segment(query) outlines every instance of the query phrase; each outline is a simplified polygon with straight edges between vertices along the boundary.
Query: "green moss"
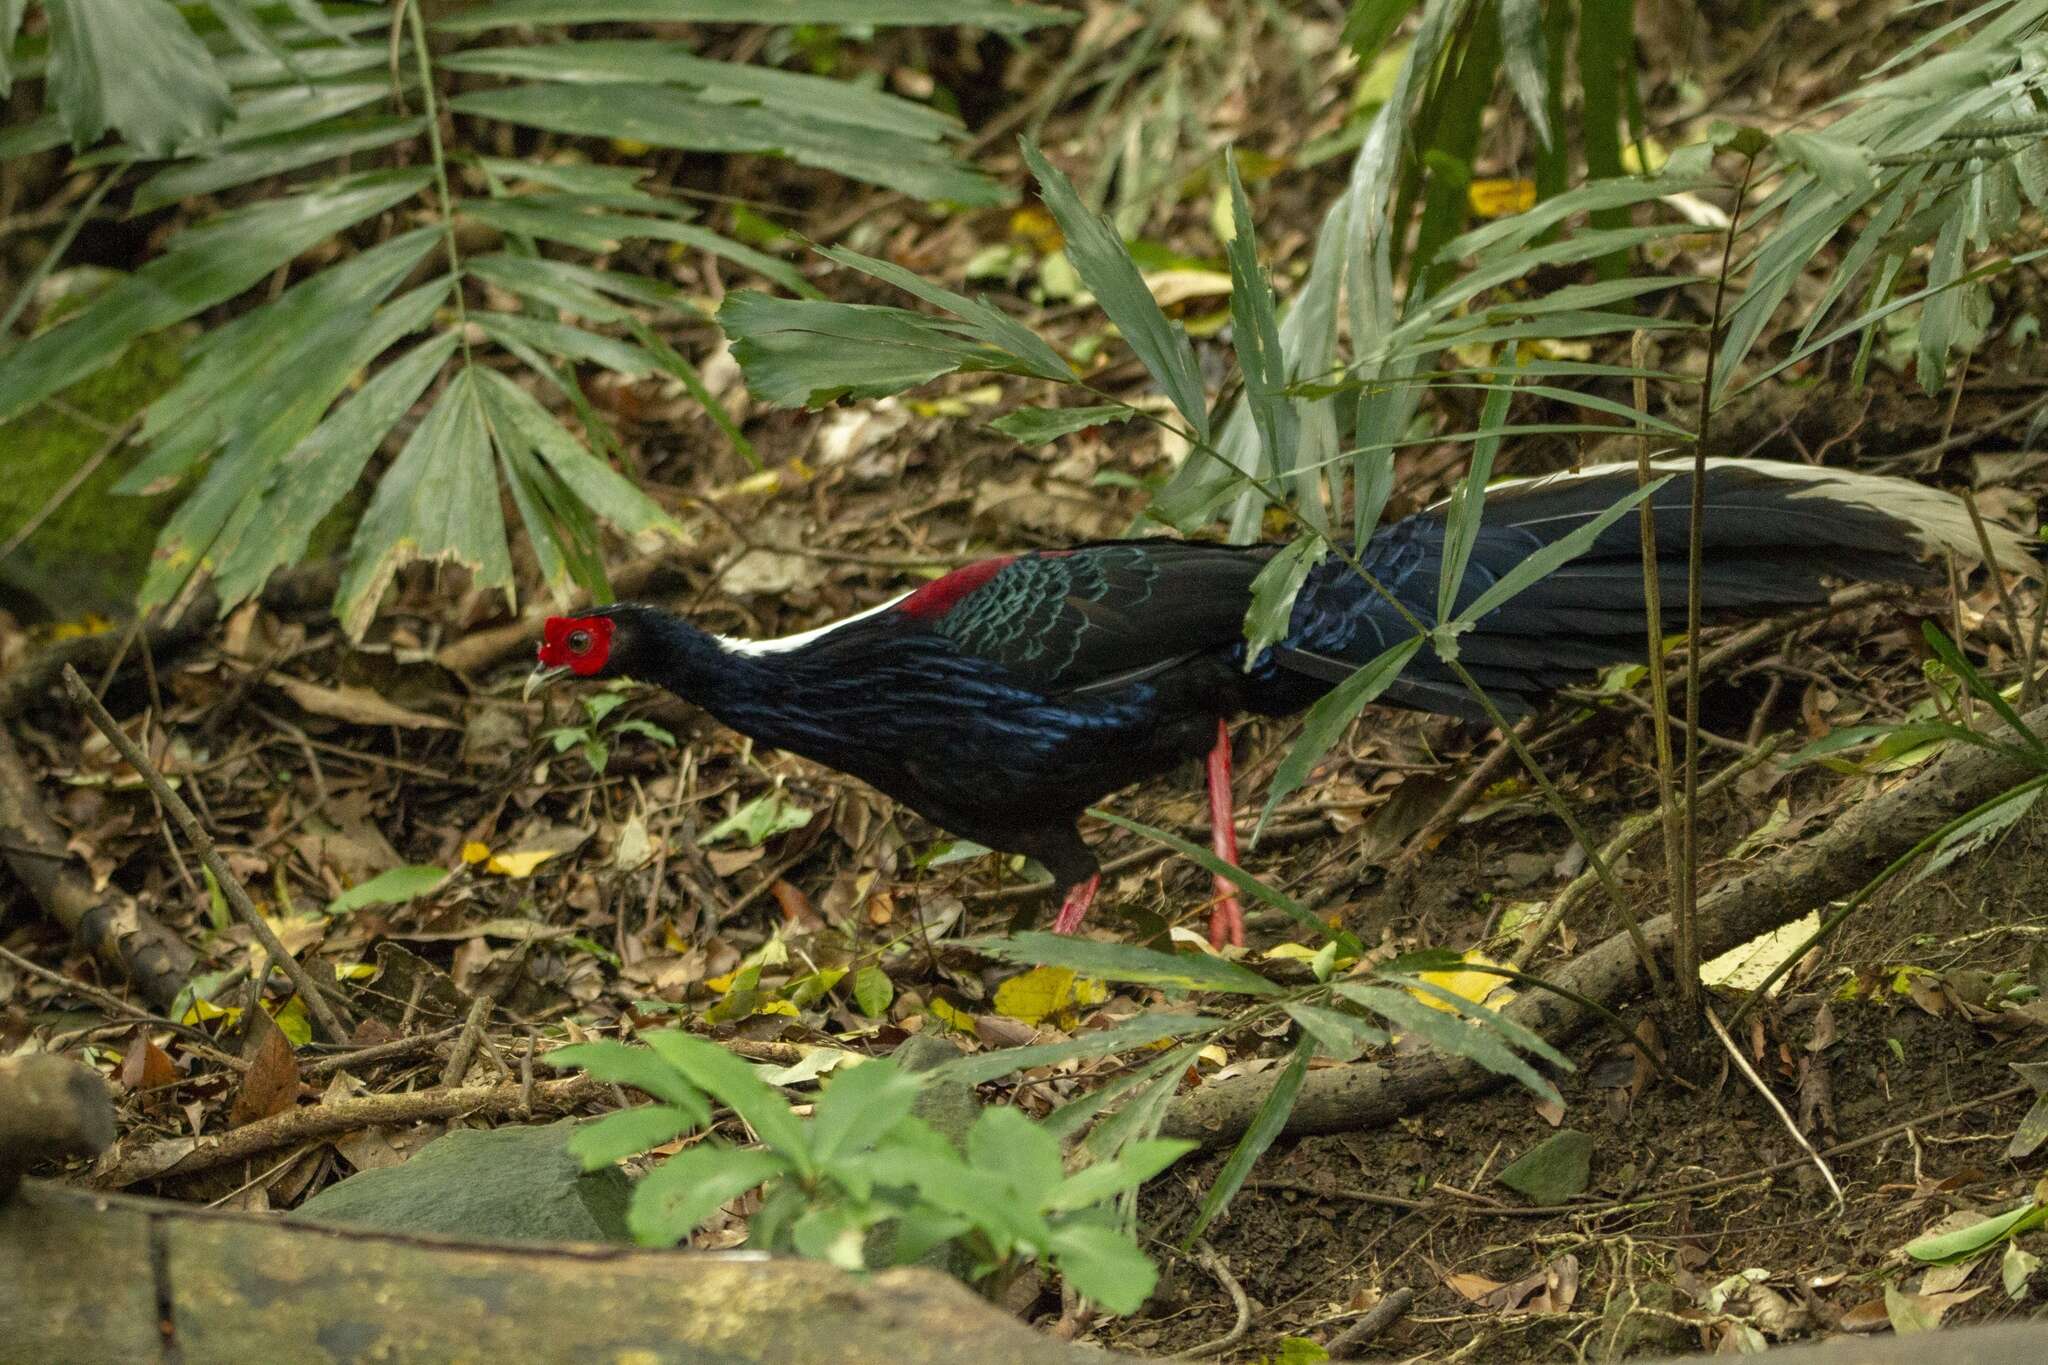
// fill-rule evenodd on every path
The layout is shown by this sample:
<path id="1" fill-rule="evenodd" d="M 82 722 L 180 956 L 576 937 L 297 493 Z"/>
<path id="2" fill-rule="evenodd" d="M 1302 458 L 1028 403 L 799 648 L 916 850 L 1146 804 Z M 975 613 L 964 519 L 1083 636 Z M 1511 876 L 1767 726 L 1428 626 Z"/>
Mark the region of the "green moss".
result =
<path id="1" fill-rule="evenodd" d="M 127 611 L 140 582 L 158 531 L 175 501 L 175 494 L 148 498 L 116 496 L 110 490 L 145 454 L 141 447 L 122 443 L 0 565 L 0 601 L 19 614 L 58 620 L 73 619 L 88 611 Z M 174 331 L 146 337 L 131 346 L 119 361 L 0 428 L 0 449 L 5 451 L 7 477 L 0 481 L 0 544 L 52 503 L 69 479 L 146 405 L 164 393 L 181 375 L 183 337 Z"/>

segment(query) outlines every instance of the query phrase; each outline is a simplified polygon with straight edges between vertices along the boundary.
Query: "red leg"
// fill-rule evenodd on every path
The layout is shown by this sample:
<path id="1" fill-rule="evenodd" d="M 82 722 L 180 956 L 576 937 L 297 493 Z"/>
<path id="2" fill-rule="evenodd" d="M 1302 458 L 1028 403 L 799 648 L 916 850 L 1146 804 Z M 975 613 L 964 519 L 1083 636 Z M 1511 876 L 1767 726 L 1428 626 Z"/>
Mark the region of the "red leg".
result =
<path id="1" fill-rule="evenodd" d="M 1238 850 L 1231 791 L 1231 749 L 1227 723 L 1219 718 L 1217 725 L 1217 741 L 1206 762 L 1213 851 L 1219 859 L 1233 867 L 1238 866 Z M 1215 877 L 1217 897 L 1210 919 L 1210 940 L 1214 947 L 1244 946 L 1243 918 L 1233 883 L 1220 875 Z"/>
<path id="2" fill-rule="evenodd" d="M 1076 933 L 1100 886 L 1101 878 L 1099 873 L 1070 888 L 1053 925 L 1054 932 L 1064 934 Z"/>

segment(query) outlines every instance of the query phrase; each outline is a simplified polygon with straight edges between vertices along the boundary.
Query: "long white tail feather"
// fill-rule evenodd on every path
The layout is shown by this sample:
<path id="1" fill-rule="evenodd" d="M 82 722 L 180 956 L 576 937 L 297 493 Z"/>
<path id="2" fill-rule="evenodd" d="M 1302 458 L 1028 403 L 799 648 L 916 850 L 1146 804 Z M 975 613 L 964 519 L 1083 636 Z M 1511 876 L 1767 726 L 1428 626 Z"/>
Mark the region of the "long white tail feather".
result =
<path id="1" fill-rule="evenodd" d="M 1984 554 L 1966 505 L 1952 494 L 1908 479 L 1776 461 L 1709 458 L 1707 468 L 1738 466 L 1756 475 L 1808 485 L 1806 490 L 1788 494 L 1793 499 L 1810 498 L 1859 506 L 1894 518 L 1905 525 L 1923 555 L 1951 553 L 1967 561 L 1980 561 Z M 2039 578 L 2043 572 L 2023 536 L 1988 518 L 1983 525 L 1997 566 L 2004 571 Z M 1615 462 L 1526 479 L 1506 480 L 1491 486 L 1490 491 L 1635 473 L 1634 462 Z M 1651 460 L 1653 474 L 1689 474 L 1693 468 L 1691 459 L 1662 457 Z"/>

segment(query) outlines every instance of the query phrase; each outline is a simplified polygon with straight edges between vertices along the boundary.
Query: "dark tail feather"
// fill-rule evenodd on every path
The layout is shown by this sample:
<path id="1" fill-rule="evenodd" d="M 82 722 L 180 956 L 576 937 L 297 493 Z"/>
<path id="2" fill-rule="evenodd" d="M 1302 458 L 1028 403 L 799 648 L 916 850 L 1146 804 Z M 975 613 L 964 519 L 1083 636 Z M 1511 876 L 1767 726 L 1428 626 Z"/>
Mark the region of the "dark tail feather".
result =
<path id="1" fill-rule="evenodd" d="M 1825 600 L 1832 585 L 1866 581 L 1918 584 L 1936 581 L 1943 553 L 1975 562 L 1982 554 L 1975 529 L 1961 500 L 1913 481 L 1765 461 L 1712 460 L 1706 472 L 1702 599 L 1714 620 L 1744 619 Z M 1638 515 L 1631 512 L 1603 531 L 1589 550 L 1495 609 L 1459 638 L 1460 659 L 1505 714 L 1520 715 L 1557 687 L 1588 679 L 1602 665 L 1643 657 L 1646 629 Z M 1461 609 L 1537 550 L 1592 520 L 1638 486 L 1632 463 L 1503 484 L 1488 490 L 1484 519 L 1458 597 Z M 1320 566 L 1297 601 L 1292 631 L 1276 655 L 1289 670 L 1333 683 L 1411 631 L 1400 615 L 1347 566 L 1333 559 Z M 1446 529 L 1440 504 L 1376 535 L 1363 564 L 1418 617 L 1432 625 Z M 1686 613 L 1686 548 L 1692 489 L 1690 461 L 1656 465 L 1672 478 L 1653 496 L 1664 631 L 1682 628 Z M 1385 696 L 1389 702 L 1476 719 L 1485 713 L 1427 647 Z M 1985 527 L 1998 568 L 2037 577 L 2041 572 L 2020 536 L 2000 525 Z"/>

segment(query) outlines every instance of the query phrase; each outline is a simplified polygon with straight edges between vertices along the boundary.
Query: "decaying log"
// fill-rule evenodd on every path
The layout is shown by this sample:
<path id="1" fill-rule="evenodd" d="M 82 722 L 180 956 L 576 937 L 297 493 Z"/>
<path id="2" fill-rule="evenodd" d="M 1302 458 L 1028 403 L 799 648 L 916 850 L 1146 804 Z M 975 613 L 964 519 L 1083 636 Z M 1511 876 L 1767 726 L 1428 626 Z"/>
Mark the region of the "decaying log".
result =
<path id="1" fill-rule="evenodd" d="M 63 1361 L 78 1365 L 156 1360 L 603 1361 L 936 1365 L 940 1362 L 998 1360 L 1031 1365 L 1076 1365 L 1105 1356 L 1040 1335 L 936 1271 L 906 1268 L 859 1279 L 824 1264 L 745 1253 L 656 1252 L 595 1245 L 476 1242 L 292 1223 L 153 1200 L 82 1192 L 39 1180 L 14 1184 L 25 1164 L 103 1148 L 113 1135 L 112 1105 L 101 1078 L 67 1060 L 38 1056 L 0 1061 L 0 1191 L 0 1255 L 0 1361 Z"/>
<path id="2" fill-rule="evenodd" d="M 1853 892 L 1941 825 L 2025 779 L 2031 771 L 1995 751 L 1960 744 L 1890 790 L 1849 803 L 1838 819 L 1817 835 L 1744 869 L 1700 899 L 1700 953 L 1707 959 Z M 1309 1071 L 1284 1131 L 1294 1134 L 1350 1131 L 1377 1126 L 1434 1101 L 1484 1090 L 1500 1083 L 1501 1077 L 1470 1064 L 1431 1052 Z M 1180 1098 L 1168 1115 L 1163 1134 L 1217 1145 L 1233 1140 L 1247 1128 L 1278 1074 L 1270 1071 L 1204 1086 Z M 1644 985 L 1628 935 L 1615 934 L 1546 978 L 1602 1004 L 1611 1004 Z M 1553 994 L 1530 989 L 1513 1001 L 1505 1013 L 1561 1047 L 1591 1022 L 1585 1011 Z M 1654 953 L 1669 952 L 1673 925 L 1667 914 L 1642 925 Z M 2048 706 L 2024 717 L 2031 729 L 2048 726 Z"/>
<path id="3" fill-rule="evenodd" d="M 47 913 L 108 970 L 130 983 L 158 1010 L 168 1010 L 190 976 L 197 955 L 127 893 L 114 886 L 96 892 L 86 872 L 70 852 L 65 837 L 48 814 L 11 734 L 0 724 L 0 857 Z"/>

